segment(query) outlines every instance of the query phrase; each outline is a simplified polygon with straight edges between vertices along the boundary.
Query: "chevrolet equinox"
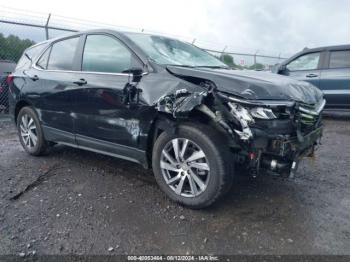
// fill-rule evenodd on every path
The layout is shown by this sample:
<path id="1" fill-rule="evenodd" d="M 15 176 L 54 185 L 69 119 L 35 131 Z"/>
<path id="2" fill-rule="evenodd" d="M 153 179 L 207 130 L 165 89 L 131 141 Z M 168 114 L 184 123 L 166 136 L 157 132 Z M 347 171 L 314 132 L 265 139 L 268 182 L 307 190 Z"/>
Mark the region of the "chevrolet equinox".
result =
<path id="1" fill-rule="evenodd" d="M 162 36 L 109 30 L 95 30 L 76 33 L 68 36 L 39 43 L 25 50 L 13 74 L 6 77 L 10 88 L 10 109 L 18 130 L 20 142 L 27 153 L 37 156 L 43 154 L 53 145 L 61 144 L 133 161 L 153 170 L 156 181 L 169 198 L 190 208 L 201 208 L 211 205 L 230 189 L 235 175 L 239 172 L 255 177 L 264 174 L 273 174 L 288 177 L 294 176 L 301 158 L 312 154 L 322 135 L 321 113 L 325 105 L 322 92 L 309 83 L 266 72 L 244 71 L 233 70 L 212 55 L 194 46 L 178 40 Z"/>

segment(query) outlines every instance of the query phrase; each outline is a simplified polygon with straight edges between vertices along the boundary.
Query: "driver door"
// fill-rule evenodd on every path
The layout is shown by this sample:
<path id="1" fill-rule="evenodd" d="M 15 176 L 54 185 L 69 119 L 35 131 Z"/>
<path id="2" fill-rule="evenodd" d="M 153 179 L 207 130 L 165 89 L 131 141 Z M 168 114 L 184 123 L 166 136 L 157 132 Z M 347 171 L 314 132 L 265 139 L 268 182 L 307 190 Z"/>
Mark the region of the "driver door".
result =
<path id="1" fill-rule="evenodd" d="M 142 67 L 142 62 L 137 59 L 127 46 L 126 46 L 114 36 L 105 34 L 90 34 L 86 36 L 82 51 L 81 71 L 76 76 L 77 89 L 79 89 L 79 95 L 75 104 L 75 126 L 76 140 L 79 147 L 93 148 L 98 151 L 106 152 L 120 156 L 127 156 L 130 148 L 136 148 L 138 144 L 139 134 L 140 130 L 139 126 L 140 122 L 138 117 L 140 106 L 136 105 L 130 106 L 125 103 L 125 97 L 124 88 L 131 80 L 130 74 L 124 72 L 133 67 Z"/>

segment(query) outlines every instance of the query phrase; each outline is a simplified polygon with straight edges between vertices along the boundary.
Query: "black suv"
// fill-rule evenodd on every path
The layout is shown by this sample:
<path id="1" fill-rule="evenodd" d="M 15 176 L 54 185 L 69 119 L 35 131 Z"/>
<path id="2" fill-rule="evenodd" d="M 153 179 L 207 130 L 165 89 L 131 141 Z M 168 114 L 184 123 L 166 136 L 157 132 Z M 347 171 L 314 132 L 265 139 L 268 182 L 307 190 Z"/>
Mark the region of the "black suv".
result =
<path id="1" fill-rule="evenodd" d="M 255 177 L 265 172 L 293 177 L 301 157 L 311 155 L 322 133 L 321 112 L 325 104 L 322 93 L 311 84 L 270 73 L 232 70 L 213 56 L 192 45 L 173 39 L 161 36 L 105 30 L 96 30 L 76 34 L 38 44 L 26 50 L 11 78 L 11 110 L 16 122 L 21 144 L 28 153 L 34 155 L 41 155 L 51 146 L 58 143 L 121 158 L 142 164 L 146 168 L 152 167 L 159 186 L 170 198 L 189 207 L 198 208 L 208 206 L 229 190 L 238 167 Z"/>
<path id="2" fill-rule="evenodd" d="M 343 45 L 339 46 L 331 46 L 315 48 L 310 49 L 306 48 L 302 51 L 296 54 L 279 65 L 276 70 L 278 74 L 280 74 L 292 77 L 296 79 L 306 81 L 318 87 L 324 94 L 325 98 L 327 101 L 327 108 L 334 109 L 350 109 L 350 45 Z"/>

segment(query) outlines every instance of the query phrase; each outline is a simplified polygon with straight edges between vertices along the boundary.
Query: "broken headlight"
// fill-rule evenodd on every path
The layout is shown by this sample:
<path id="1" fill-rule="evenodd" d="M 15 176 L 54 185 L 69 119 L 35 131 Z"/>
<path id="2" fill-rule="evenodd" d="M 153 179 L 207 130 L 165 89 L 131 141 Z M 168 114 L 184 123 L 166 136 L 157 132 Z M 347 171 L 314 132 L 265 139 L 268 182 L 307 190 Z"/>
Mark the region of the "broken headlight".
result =
<path id="1" fill-rule="evenodd" d="M 237 118 L 244 120 L 249 124 L 250 123 L 254 123 L 254 118 L 259 119 L 276 119 L 277 117 L 270 108 L 260 107 L 247 108 L 242 106 L 242 105 L 235 103 L 229 102 L 228 104 L 231 110 L 231 112 Z"/>
<path id="2" fill-rule="evenodd" d="M 276 116 L 270 108 L 259 107 L 255 107 L 251 109 L 250 108 L 250 113 L 254 118 L 263 119 L 274 119 L 278 118 Z"/>
<path id="3" fill-rule="evenodd" d="M 237 119 L 242 120 L 248 124 L 250 123 L 254 123 L 254 120 L 248 109 L 247 109 L 239 104 L 230 102 L 228 104 L 231 110 L 230 110 L 231 112 Z"/>

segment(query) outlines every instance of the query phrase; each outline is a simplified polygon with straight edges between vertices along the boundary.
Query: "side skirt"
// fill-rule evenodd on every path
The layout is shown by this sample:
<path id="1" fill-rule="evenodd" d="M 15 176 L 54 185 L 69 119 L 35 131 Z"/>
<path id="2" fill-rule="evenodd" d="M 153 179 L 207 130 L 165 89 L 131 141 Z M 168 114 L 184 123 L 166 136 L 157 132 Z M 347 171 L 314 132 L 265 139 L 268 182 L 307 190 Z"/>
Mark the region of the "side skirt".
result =
<path id="1" fill-rule="evenodd" d="M 46 140 L 54 142 L 72 147 L 106 155 L 130 161 L 141 164 L 146 168 L 149 167 L 145 151 L 135 148 L 113 143 L 92 138 L 74 134 L 46 126 L 42 126 L 44 134 Z"/>

